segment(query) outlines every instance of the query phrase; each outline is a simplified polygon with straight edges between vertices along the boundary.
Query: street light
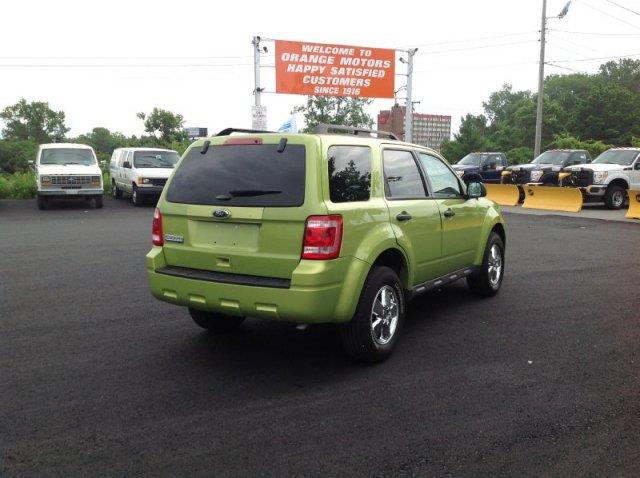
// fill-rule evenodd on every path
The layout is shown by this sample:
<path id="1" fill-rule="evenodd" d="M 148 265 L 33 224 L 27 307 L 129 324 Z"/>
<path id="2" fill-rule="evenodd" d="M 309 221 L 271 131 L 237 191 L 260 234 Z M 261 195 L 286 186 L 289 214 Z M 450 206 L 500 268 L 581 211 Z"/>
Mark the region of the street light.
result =
<path id="1" fill-rule="evenodd" d="M 546 22 L 550 19 L 563 19 L 567 14 L 571 4 L 571 0 L 568 1 L 558 15 L 554 17 L 546 17 L 546 12 L 547 0 L 543 0 L 542 7 L 540 59 L 539 66 L 538 91 L 536 117 L 536 126 L 534 146 L 534 156 L 536 157 L 540 154 L 541 150 L 542 124 L 544 87 L 544 72 L 545 56 L 546 34 Z"/>

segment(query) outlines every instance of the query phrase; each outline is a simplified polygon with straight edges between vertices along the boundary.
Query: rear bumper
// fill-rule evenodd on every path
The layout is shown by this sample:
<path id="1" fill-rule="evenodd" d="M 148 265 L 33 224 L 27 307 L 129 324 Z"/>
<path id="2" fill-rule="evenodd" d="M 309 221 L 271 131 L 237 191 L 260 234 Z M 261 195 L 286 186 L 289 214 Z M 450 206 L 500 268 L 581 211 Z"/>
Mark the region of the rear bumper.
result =
<path id="1" fill-rule="evenodd" d="M 198 274 L 182 275 L 168 274 L 163 252 L 162 247 L 155 247 L 147 254 L 147 270 L 152 294 L 158 299 L 172 304 L 231 315 L 259 317 L 279 321 L 307 323 L 347 322 L 353 317 L 363 284 L 370 267 L 368 263 L 355 258 L 341 258 L 329 261 L 301 261 L 293 273 L 288 287 L 279 286 L 265 282 L 268 286 L 233 283 L 215 282 L 215 273 L 205 274 L 198 278 Z M 255 278 L 258 284 L 261 278 Z"/>

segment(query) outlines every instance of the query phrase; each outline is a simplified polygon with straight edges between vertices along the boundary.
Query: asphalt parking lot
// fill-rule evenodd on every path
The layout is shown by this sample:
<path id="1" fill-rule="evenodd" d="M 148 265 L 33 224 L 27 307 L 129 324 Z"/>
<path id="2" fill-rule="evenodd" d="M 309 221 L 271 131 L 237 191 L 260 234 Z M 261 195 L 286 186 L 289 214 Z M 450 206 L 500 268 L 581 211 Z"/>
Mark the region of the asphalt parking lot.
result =
<path id="1" fill-rule="evenodd" d="M 135 208 L 123 201 L 107 200 L 101 211 L 69 204 L 39 212 L 34 201 L 0 201 L 0 476 L 88 476 L 179 475 L 264 476 L 314 475 L 395 476 L 399 475 L 634 476 L 640 475 L 640 318 L 638 298 L 640 279 L 640 225 L 581 218 L 507 213 L 507 265 L 503 289 L 495 299 L 478 300 L 460 283 L 417 299 L 410 306 L 404 336 L 391 360 L 376 366 L 363 366 L 344 357 L 333 326 L 316 326 L 300 332 L 290 325 L 249 320 L 237 334 L 213 338 L 194 326 L 185 310 L 152 299 L 146 284 L 144 256 L 150 246 L 151 207 Z"/>

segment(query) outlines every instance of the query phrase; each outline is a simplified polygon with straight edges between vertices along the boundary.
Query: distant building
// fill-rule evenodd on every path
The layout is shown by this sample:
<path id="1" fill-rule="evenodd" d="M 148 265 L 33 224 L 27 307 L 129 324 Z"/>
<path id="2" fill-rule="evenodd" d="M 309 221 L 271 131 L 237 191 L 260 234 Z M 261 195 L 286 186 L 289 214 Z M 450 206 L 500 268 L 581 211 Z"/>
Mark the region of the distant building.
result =
<path id="1" fill-rule="evenodd" d="M 451 134 L 451 116 L 447 115 L 424 114 L 413 112 L 413 143 L 420 144 L 439 151 L 442 143 L 445 139 L 449 139 Z M 405 110 L 405 106 L 394 105 L 390 110 L 381 110 L 378 115 L 377 122 L 378 130 L 392 132 L 404 140 Z"/>

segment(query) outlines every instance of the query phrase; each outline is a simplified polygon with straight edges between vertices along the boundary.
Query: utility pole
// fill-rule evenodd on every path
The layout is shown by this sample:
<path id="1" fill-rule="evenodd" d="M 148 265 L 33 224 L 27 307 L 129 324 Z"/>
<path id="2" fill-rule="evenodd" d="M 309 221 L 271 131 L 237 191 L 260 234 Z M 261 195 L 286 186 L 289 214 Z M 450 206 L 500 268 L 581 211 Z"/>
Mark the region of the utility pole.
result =
<path id="1" fill-rule="evenodd" d="M 543 0 L 542 9 L 541 31 L 540 44 L 540 53 L 539 68 L 538 89 L 535 136 L 534 157 L 540 156 L 541 150 L 542 124 L 543 108 L 544 82 L 545 49 L 546 37 L 546 20 L 547 22 L 546 12 L 547 0 Z"/>
<path id="2" fill-rule="evenodd" d="M 412 142 L 413 116 L 412 91 L 413 58 L 417 50 L 417 48 L 407 50 L 407 79 L 406 90 L 407 94 L 406 96 L 405 119 L 405 133 L 404 138 L 405 142 Z"/>
<path id="3" fill-rule="evenodd" d="M 254 36 L 252 43 L 254 47 L 254 94 L 255 106 L 259 108 L 261 105 L 261 93 L 262 89 L 260 87 L 260 42 L 261 38 L 258 36 Z"/>

